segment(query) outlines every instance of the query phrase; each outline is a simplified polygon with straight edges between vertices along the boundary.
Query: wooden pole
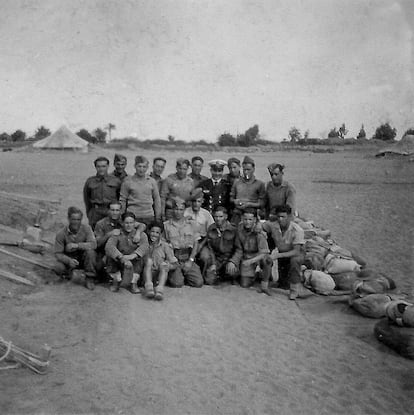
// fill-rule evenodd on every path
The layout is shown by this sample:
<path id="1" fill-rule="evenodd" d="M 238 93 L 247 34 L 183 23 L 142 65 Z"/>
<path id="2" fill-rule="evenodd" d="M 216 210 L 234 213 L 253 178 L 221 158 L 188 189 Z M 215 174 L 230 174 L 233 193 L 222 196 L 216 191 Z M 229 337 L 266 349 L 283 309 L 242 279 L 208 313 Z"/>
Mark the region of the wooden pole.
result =
<path id="1" fill-rule="evenodd" d="M 0 276 L 15 282 L 18 282 L 27 285 L 31 286 L 35 286 L 35 284 L 29 280 L 23 277 L 21 277 L 15 274 L 5 270 L 0 269 Z"/>
<path id="2" fill-rule="evenodd" d="M 46 269 L 53 270 L 53 266 L 49 265 L 37 260 L 28 258 L 14 253 L 5 249 L 1 248 L 0 249 L 0 253 L 2 253 L 9 256 L 17 258 L 32 264 L 35 265 L 42 267 Z"/>

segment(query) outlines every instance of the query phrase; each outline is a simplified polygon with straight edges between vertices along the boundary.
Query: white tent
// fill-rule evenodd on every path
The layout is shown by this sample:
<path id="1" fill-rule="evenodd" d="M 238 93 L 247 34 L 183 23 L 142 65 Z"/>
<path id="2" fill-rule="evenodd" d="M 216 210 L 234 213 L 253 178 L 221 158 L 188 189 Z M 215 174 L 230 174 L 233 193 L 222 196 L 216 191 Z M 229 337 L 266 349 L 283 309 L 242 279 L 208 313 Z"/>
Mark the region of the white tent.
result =
<path id="1" fill-rule="evenodd" d="M 70 131 L 67 127 L 63 125 L 59 129 L 49 136 L 33 144 L 33 147 L 37 148 L 46 149 L 69 149 L 87 151 L 89 143 Z"/>

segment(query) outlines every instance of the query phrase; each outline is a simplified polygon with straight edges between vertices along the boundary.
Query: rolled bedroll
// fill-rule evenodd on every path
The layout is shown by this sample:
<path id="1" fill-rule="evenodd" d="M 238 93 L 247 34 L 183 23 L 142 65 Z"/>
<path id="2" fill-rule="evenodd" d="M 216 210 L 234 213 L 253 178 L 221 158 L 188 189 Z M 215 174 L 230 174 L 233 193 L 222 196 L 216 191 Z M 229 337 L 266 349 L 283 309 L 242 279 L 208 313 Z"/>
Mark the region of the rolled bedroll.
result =
<path id="1" fill-rule="evenodd" d="M 414 361 L 414 328 L 402 327 L 397 326 L 391 323 L 386 317 L 375 324 L 374 329 L 374 334 L 378 340 L 394 350 L 401 355 Z"/>

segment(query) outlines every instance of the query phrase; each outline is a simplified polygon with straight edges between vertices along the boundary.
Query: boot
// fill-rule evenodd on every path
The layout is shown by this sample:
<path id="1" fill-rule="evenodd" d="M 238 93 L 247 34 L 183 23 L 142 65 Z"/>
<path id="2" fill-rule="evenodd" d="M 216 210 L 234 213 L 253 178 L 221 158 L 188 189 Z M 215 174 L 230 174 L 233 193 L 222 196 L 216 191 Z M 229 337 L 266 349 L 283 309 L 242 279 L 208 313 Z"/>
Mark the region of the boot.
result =
<path id="1" fill-rule="evenodd" d="M 117 292 L 119 291 L 120 283 L 116 278 L 113 278 L 112 281 L 112 283 L 109 289 L 110 289 L 111 292 Z"/>
<path id="2" fill-rule="evenodd" d="M 145 286 L 145 294 L 146 298 L 150 299 L 154 298 L 155 292 L 154 293 L 154 288 L 152 283 L 146 283 Z"/>
<path id="3" fill-rule="evenodd" d="M 154 299 L 158 301 L 162 301 L 163 299 L 163 290 L 162 290 L 157 287 L 155 290 L 155 294 Z"/>
<path id="4" fill-rule="evenodd" d="M 293 284 L 291 282 L 290 286 L 290 290 L 289 297 L 290 300 L 296 300 L 299 296 L 300 291 L 301 283 L 297 283 Z"/>
<path id="5" fill-rule="evenodd" d="M 136 282 L 132 282 L 134 283 L 131 283 L 130 290 L 131 293 L 136 294 L 140 293 L 140 289 L 138 287 Z"/>
<path id="6" fill-rule="evenodd" d="M 263 281 L 262 280 L 260 289 L 258 291 L 259 293 L 263 293 L 269 296 L 272 296 L 272 294 L 269 288 L 269 282 L 267 281 Z"/>
<path id="7" fill-rule="evenodd" d="M 85 280 L 85 286 L 88 290 L 92 290 L 91 291 L 95 289 L 95 283 L 93 279 L 87 277 Z"/>

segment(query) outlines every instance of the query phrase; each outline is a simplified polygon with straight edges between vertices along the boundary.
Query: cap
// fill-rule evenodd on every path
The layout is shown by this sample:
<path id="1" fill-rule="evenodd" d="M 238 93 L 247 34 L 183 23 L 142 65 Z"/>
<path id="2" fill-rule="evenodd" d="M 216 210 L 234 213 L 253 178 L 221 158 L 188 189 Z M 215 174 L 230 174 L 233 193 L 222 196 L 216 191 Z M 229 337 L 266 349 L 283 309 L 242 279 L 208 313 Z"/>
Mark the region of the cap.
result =
<path id="1" fill-rule="evenodd" d="M 116 153 L 114 156 L 114 163 L 121 161 L 125 161 L 125 162 L 127 161 L 127 157 L 119 153 Z"/>
<path id="2" fill-rule="evenodd" d="M 242 164 L 251 164 L 254 168 L 255 164 L 255 163 L 253 159 L 249 156 L 245 156 L 243 160 Z"/>
<path id="3" fill-rule="evenodd" d="M 221 171 L 223 170 L 226 163 L 224 160 L 219 159 L 215 159 L 208 162 L 208 163 L 211 168 L 212 169 L 217 171 Z"/>
<path id="4" fill-rule="evenodd" d="M 270 174 L 271 173 L 272 173 L 277 169 L 281 172 L 283 172 L 284 166 L 284 165 L 277 163 L 272 163 L 268 165 L 267 168 Z"/>
<path id="5" fill-rule="evenodd" d="M 177 207 L 184 208 L 185 208 L 185 203 L 184 199 L 183 199 L 178 196 L 176 196 L 171 198 L 171 204 L 173 209 Z"/>
<path id="6" fill-rule="evenodd" d="M 194 188 L 190 193 L 190 200 L 194 201 L 195 200 L 200 198 L 203 197 L 204 194 L 202 188 Z"/>
<path id="7" fill-rule="evenodd" d="M 187 168 L 190 164 L 189 160 L 184 158 L 178 158 L 176 162 L 176 166 L 179 167 L 177 166 L 182 166 L 182 164 L 186 164 L 187 166 Z"/>
<path id="8" fill-rule="evenodd" d="M 235 163 L 240 166 L 240 160 L 234 157 L 232 157 L 228 159 L 227 164 L 230 167 L 232 163 Z"/>
<path id="9" fill-rule="evenodd" d="M 135 157 L 135 165 L 144 163 L 147 164 L 149 163 L 148 159 L 144 156 L 139 155 Z"/>

